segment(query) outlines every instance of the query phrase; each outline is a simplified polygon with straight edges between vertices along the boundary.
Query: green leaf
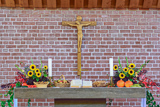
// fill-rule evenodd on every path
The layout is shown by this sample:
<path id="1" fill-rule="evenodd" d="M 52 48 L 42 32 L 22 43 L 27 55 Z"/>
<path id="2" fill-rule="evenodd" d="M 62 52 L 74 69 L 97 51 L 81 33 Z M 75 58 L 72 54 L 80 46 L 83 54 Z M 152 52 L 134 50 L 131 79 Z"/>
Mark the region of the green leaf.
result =
<path id="1" fill-rule="evenodd" d="M 36 78 L 37 83 L 39 80 L 39 78 Z"/>
<path id="2" fill-rule="evenodd" d="M 18 81 L 16 84 L 16 87 L 20 87 L 21 85 L 20 81 L 19 83 Z"/>
<path id="3" fill-rule="evenodd" d="M 1 101 L 1 106 L 4 107 L 5 107 L 6 101 Z"/>
<path id="4" fill-rule="evenodd" d="M 136 72 L 139 73 L 141 71 L 144 66 L 148 64 L 150 60 L 148 60 L 148 61 L 141 65 L 141 68 Z"/>
<path id="5" fill-rule="evenodd" d="M 120 61 L 120 60 L 118 56 L 118 61 L 122 71 L 123 71 Z"/>
<path id="6" fill-rule="evenodd" d="M 133 79 L 130 79 L 130 81 L 133 81 Z"/>
<path id="7" fill-rule="evenodd" d="M 48 76 L 46 72 L 44 72 L 44 77 L 47 77 Z"/>
<path id="8" fill-rule="evenodd" d="M 34 64 L 32 58 L 31 59 L 32 64 Z"/>
<path id="9" fill-rule="evenodd" d="M 129 65 L 127 57 L 126 56 L 127 67 L 129 67 Z"/>
<path id="10" fill-rule="evenodd" d="M 10 103 L 12 102 L 9 100 L 7 100 L 8 106 L 11 107 L 12 107 Z"/>
<path id="11" fill-rule="evenodd" d="M 118 72 L 119 73 L 120 73 L 119 68 L 119 66 L 117 70 Z"/>
<path id="12" fill-rule="evenodd" d="M 17 67 L 22 73 L 22 69 L 20 69 L 16 64 L 15 67 Z"/>
<path id="13" fill-rule="evenodd" d="M 30 104 L 31 100 L 29 98 L 28 100 L 28 107 L 30 107 Z"/>
<path id="14" fill-rule="evenodd" d="M 40 64 L 41 62 L 40 71 L 42 67 L 42 62 L 40 57 Z"/>

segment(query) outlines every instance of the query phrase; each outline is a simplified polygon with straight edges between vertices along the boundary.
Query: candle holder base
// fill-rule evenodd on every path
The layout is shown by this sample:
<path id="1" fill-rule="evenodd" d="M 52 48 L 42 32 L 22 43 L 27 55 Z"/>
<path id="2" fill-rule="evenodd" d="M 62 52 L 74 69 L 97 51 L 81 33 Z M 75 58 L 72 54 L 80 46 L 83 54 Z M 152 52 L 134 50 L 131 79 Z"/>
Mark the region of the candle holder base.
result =
<path id="1" fill-rule="evenodd" d="M 49 77 L 49 85 L 47 86 L 51 87 L 52 86 L 51 82 L 52 84 L 52 77 Z"/>
<path id="2" fill-rule="evenodd" d="M 113 76 L 110 76 L 111 80 L 110 81 L 110 86 L 113 87 L 114 87 L 113 78 Z"/>

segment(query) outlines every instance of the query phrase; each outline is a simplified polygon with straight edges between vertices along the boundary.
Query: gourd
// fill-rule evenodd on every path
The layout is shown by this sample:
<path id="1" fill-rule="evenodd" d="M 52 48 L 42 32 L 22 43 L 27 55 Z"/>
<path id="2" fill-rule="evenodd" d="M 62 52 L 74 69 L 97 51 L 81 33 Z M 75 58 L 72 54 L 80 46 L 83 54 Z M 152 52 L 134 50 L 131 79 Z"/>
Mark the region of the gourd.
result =
<path id="1" fill-rule="evenodd" d="M 118 82 L 117 80 L 117 86 L 120 87 L 124 87 L 125 83 L 123 80 L 119 80 Z"/>
<path id="2" fill-rule="evenodd" d="M 28 86 L 27 83 L 23 83 L 22 86 Z"/>
<path id="3" fill-rule="evenodd" d="M 132 82 L 129 80 L 125 82 L 125 87 L 131 87 L 133 84 L 133 82 Z"/>

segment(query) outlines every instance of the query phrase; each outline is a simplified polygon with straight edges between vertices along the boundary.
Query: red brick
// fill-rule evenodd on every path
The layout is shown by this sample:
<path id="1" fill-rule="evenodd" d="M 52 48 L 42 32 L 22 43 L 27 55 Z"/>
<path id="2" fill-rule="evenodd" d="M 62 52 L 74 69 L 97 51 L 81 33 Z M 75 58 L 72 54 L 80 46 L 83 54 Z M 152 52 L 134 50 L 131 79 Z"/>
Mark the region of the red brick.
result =
<path id="1" fill-rule="evenodd" d="M 132 48 L 142 48 L 142 45 L 132 45 Z"/>
<path id="2" fill-rule="evenodd" d="M 114 22 L 104 22 L 104 25 L 114 25 Z"/>

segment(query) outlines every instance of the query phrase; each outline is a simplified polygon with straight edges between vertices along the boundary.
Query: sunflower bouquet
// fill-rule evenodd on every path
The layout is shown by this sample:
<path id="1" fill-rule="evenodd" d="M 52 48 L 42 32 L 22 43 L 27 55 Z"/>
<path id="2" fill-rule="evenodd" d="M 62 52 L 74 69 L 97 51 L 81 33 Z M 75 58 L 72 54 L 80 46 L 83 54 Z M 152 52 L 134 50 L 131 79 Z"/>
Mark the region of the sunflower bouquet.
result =
<path id="1" fill-rule="evenodd" d="M 138 77 L 139 72 L 141 72 L 142 68 L 144 68 L 149 61 L 148 61 L 141 65 L 140 69 L 136 68 L 136 65 L 134 63 L 130 63 L 129 65 L 128 60 L 126 56 L 126 63 L 127 63 L 126 67 L 122 68 L 122 66 L 120 62 L 120 60 L 118 57 L 119 67 L 118 65 L 114 65 L 113 69 L 116 71 L 114 78 L 114 83 L 117 83 L 117 81 L 122 80 L 125 82 L 129 80 L 130 81 L 134 83 L 138 83 L 139 82 Z"/>
<path id="2" fill-rule="evenodd" d="M 48 77 L 47 70 L 48 72 L 48 67 L 46 65 L 42 68 L 42 63 L 41 61 L 41 66 L 39 67 L 37 67 L 39 66 L 34 64 L 32 59 L 31 58 L 32 64 L 29 66 L 24 66 L 24 69 L 23 70 L 21 69 L 16 65 L 15 66 L 26 76 L 27 80 L 27 84 L 30 85 L 34 85 L 34 82 L 48 81 L 50 80 L 46 77 Z"/>

